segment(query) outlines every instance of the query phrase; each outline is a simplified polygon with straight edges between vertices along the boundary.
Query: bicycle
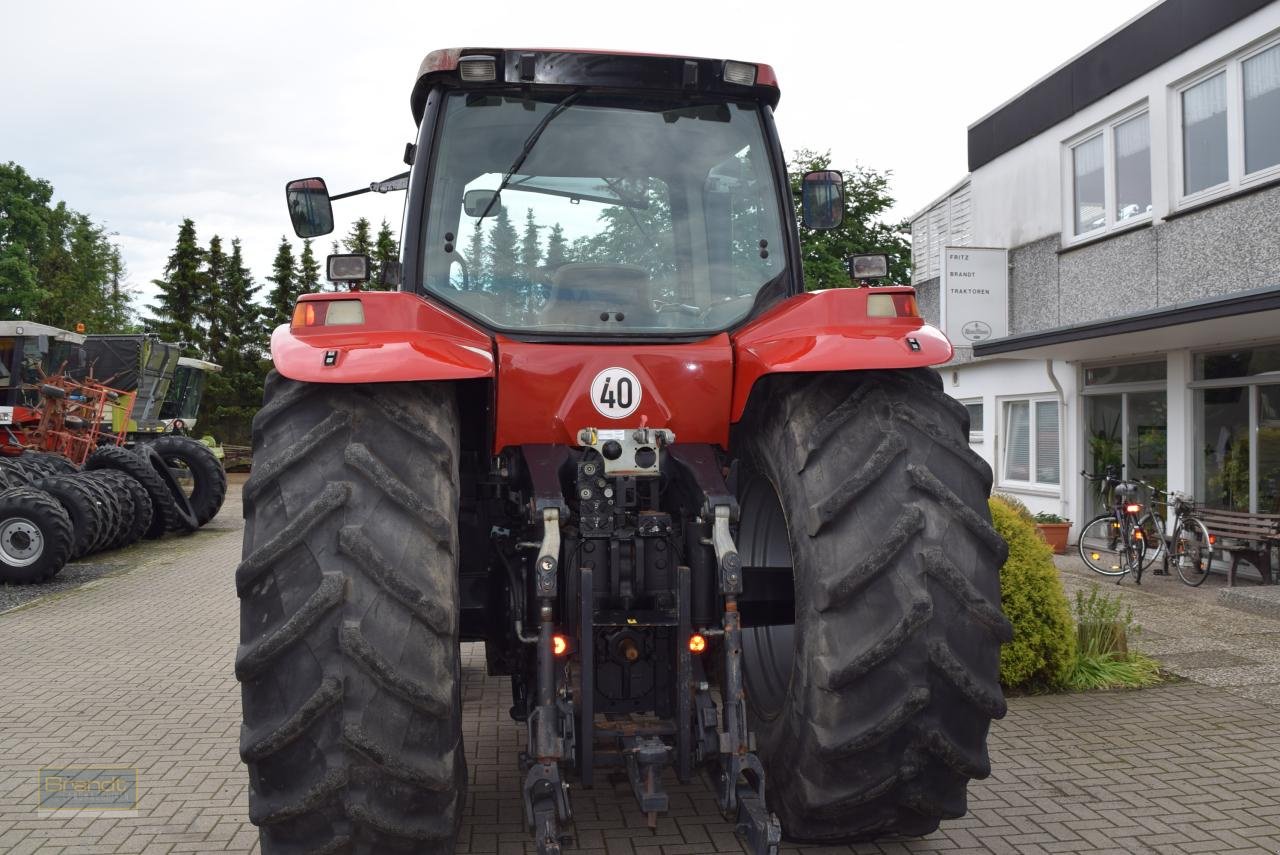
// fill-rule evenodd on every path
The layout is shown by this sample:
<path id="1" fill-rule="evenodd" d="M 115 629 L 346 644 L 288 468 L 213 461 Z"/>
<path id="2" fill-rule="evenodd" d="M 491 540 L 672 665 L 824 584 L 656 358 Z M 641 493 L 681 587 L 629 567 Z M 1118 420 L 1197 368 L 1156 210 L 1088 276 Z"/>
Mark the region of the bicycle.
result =
<path id="1" fill-rule="evenodd" d="M 1213 556 L 1213 540 L 1202 520 L 1196 517 L 1193 496 L 1177 491 L 1169 491 L 1164 494 L 1172 505 L 1174 514 L 1173 531 L 1167 538 L 1162 538 L 1165 545 L 1163 564 L 1167 574 L 1170 563 L 1174 564 L 1183 583 L 1193 587 L 1200 586 L 1209 575 Z"/>
<path id="2" fill-rule="evenodd" d="M 1141 584 L 1147 537 L 1137 523 L 1145 505 L 1138 499 L 1142 482 L 1123 480 L 1112 466 L 1102 475 L 1092 475 L 1083 471 L 1079 474 L 1089 480 L 1102 482 L 1104 494 L 1111 491 L 1112 502 L 1110 511 L 1091 519 L 1081 530 L 1077 545 L 1081 558 L 1089 568 L 1103 576 L 1116 577 L 1118 585 L 1124 576 L 1133 572 L 1136 584 Z"/>

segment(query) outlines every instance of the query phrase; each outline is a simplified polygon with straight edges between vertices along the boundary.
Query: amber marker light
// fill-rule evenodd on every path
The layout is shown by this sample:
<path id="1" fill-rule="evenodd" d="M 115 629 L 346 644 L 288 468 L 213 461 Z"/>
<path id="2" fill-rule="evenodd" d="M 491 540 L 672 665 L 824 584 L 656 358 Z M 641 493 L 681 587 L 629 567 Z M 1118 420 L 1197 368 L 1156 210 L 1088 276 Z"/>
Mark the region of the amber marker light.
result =
<path id="1" fill-rule="evenodd" d="M 707 643 L 705 637 L 700 634 L 695 634 L 690 637 L 688 644 L 689 649 L 692 653 L 699 654 L 705 651 Z"/>
<path id="2" fill-rule="evenodd" d="M 566 654 L 569 646 L 567 637 L 561 634 L 555 634 L 552 639 L 553 643 L 553 652 L 555 656 L 560 657 Z"/>

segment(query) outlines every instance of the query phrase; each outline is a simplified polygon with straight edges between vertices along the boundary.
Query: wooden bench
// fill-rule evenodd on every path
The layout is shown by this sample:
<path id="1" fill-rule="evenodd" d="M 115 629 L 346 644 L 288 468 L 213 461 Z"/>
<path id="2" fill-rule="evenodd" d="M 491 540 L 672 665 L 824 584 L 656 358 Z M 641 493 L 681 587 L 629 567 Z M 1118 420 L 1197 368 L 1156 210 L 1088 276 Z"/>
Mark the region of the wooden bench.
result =
<path id="1" fill-rule="evenodd" d="M 1237 568 L 1241 559 L 1246 559 L 1259 570 L 1264 584 L 1273 584 L 1271 565 L 1271 547 L 1280 545 L 1280 514 L 1258 514 L 1197 507 L 1194 513 L 1205 525 L 1213 539 L 1215 549 L 1231 554 L 1231 564 L 1228 573 L 1228 587 L 1234 586 Z"/>

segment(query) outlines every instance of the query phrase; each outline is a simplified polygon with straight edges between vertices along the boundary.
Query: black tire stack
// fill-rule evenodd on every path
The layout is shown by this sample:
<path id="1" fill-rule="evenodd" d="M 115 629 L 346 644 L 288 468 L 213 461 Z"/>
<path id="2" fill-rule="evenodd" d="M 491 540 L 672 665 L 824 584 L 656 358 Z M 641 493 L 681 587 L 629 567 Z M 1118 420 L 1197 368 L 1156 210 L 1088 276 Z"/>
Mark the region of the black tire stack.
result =
<path id="1" fill-rule="evenodd" d="M 101 446 L 90 455 L 82 470 L 61 455 L 28 451 L 17 457 L 0 457 L 0 584 L 26 584 L 46 581 L 58 573 L 66 563 L 98 552 L 126 547 L 144 538 L 158 539 L 168 531 L 188 534 L 214 517 L 226 494 L 226 477 L 215 455 L 202 443 L 185 437 L 171 436 L 130 449 L 117 446 Z M 173 467 L 193 479 L 191 500 L 174 475 Z"/>

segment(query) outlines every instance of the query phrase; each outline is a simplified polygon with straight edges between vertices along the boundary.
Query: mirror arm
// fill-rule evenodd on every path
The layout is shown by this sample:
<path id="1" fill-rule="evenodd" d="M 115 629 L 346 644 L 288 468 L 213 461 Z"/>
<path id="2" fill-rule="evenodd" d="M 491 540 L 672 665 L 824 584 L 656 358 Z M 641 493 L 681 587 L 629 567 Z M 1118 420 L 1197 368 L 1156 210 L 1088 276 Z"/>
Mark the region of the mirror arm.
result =
<path id="1" fill-rule="evenodd" d="M 371 192 L 385 193 L 407 189 L 408 185 L 409 172 L 405 172 L 379 182 L 372 182 L 369 187 L 330 196 L 331 201 L 346 198 Z"/>

